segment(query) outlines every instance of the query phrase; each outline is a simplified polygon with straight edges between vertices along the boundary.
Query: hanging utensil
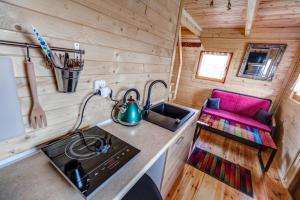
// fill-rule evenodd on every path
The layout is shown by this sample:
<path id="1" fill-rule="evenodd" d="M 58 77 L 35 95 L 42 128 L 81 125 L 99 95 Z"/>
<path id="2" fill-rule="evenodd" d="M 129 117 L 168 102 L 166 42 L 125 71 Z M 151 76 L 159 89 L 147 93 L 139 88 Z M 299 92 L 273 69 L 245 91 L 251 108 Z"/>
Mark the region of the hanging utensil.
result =
<path id="1" fill-rule="evenodd" d="M 63 68 L 64 66 L 61 61 L 61 60 L 57 54 L 55 54 L 57 53 L 53 54 L 51 59 L 53 64 L 57 67 L 59 68 Z"/>
<path id="2" fill-rule="evenodd" d="M 30 90 L 32 96 L 33 104 L 30 114 L 30 122 L 31 126 L 35 129 L 38 127 L 42 128 L 44 124 L 45 128 L 47 125 L 47 121 L 45 113 L 40 104 L 38 99 L 36 82 L 36 78 L 34 70 L 34 66 L 31 60 L 29 53 L 29 48 L 27 45 L 27 53 L 25 63 L 26 68 L 29 82 Z"/>
<path id="3" fill-rule="evenodd" d="M 47 57 L 56 67 L 63 68 L 63 64 L 61 62 L 59 58 L 56 54 L 53 54 L 45 39 L 42 36 L 38 30 L 32 25 L 32 29 L 40 45 L 44 53 Z"/>
<path id="4" fill-rule="evenodd" d="M 47 43 L 38 30 L 32 25 L 31 25 L 32 27 L 32 31 L 33 29 L 34 34 L 36 37 L 43 51 L 49 60 L 52 61 L 52 58 L 53 54 Z"/>
<path id="5" fill-rule="evenodd" d="M 32 25 L 31 24 L 33 32 L 41 47 L 44 53 L 47 57 L 56 67 L 63 68 L 63 64 L 60 61 L 59 57 L 55 54 L 53 54 L 45 39 L 42 36 L 38 30 Z"/>

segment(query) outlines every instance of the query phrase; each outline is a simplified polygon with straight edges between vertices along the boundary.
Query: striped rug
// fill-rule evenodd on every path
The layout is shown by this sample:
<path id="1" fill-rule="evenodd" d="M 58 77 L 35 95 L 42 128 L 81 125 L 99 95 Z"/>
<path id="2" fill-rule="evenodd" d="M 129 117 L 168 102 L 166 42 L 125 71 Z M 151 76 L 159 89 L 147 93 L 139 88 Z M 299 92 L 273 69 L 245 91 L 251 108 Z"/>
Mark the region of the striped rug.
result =
<path id="1" fill-rule="evenodd" d="M 209 175 L 236 189 L 252 197 L 253 197 L 253 193 L 251 175 L 251 171 L 237 164 L 228 161 L 222 158 L 201 149 L 196 147 L 189 158 L 188 163 L 189 164 Z"/>

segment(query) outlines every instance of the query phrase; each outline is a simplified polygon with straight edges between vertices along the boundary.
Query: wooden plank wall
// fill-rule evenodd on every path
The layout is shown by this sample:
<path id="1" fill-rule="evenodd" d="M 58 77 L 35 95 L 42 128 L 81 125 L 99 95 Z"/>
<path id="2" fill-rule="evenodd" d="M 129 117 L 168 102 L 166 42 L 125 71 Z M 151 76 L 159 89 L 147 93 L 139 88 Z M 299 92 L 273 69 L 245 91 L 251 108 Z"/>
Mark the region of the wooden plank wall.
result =
<path id="1" fill-rule="evenodd" d="M 276 156 L 277 164 L 281 178 L 286 185 L 289 185 L 300 168 L 300 157 L 299 153 L 300 149 L 300 104 L 290 99 L 291 90 L 297 78 L 300 73 L 300 61 L 298 65 L 293 73 L 284 93 L 282 101 L 280 104 L 276 117 L 278 128 L 279 137 L 278 139 L 278 143 L 280 147 L 278 152 Z M 300 56 L 298 59 L 300 60 Z"/>
<path id="2" fill-rule="evenodd" d="M 281 96 L 283 88 L 287 81 L 296 62 L 296 58 L 299 54 L 300 46 L 300 35 L 296 33 L 300 31 L 300 28 L 283 28 L 279 29 L 274 28 L 270 29 L 254 29 L 249 38 L 246 38 L 243 34 L 243 29 L 204 29 L 200 37 L 202 43 L 205 50 L 216 51 L 226 51 L 233 52 L 233 56 L 229 68 L 227 77 L 225 83 L 219 83 L 201 80 L 194 80 L 193 78 L 195 73 L 194 66 L 195 63 L 199 54 L 199 48 L 195 48 L 187 47 L 183 48 L 183 66 L 177 98 L 175 102 L 192 107 L 199 108 L 210 94 L 213 88 L 217 88 L 232 91 L 248 94 L 261 97 L 269 98 L 273 100 L 274 104 L 273 108 L 275 108 Z M 240 66 L 248 43 L 285 43 L 288 45 L 283 57 L 272 81 L 270 82 L 241 78 L 236 76 Z"/>
<path id="3" fill-rule="evenodd" d="M 132 87 L 136 87 L 144 98 L 145 86 L 150 80 L 161 79 L 168 81 L 176 27 L 177 23 L 180 0 L 121 0 L 53 0 L 49 1 L 31 0 L 9 0 L 0 2 L 0 39 L 23 42 L 35 42 L 31 29 L 31 24 L 37 27 L 50 45 L 69 48 L 73 48 L 73 43 L 77 41 L 86 52 L 85 59 L 85 66 L 80 78 L 77 91 L 73 94 L 57 93 L 54 77 L 51 70 L 47 69 L 40 50 L 31 50 L 30 54 L 35 65 L 39 98 L 47 116 L 48 122 L 48 127 L 34 130 L 28 126 L 28 116 L 31 105 L 31 100 L 23 62 L 25 53 L 24 49 L 4 46 L 0 46 L 0 54 L 11 57 L 14 65 L 14 69 L 26 132 L 24 136 L 0 142 L 1 149 L 0 154 L 0 159 L 13 155 L 64 134 L 74 127 L 82 102 L 92 91 L 93 81 L 102 79 L 107 81 L 108 85 L 112 87 L 116 96 L 120 99 L 126 90 Z M 84 119 L 83 126 L 90 125 L 103 120 L 109 119 L 112 104 L 109 100 L 96 96 L 88 105 Z M 153 90 L 152 101 L 167 98 L 167 90 L 158 86 Z"/>

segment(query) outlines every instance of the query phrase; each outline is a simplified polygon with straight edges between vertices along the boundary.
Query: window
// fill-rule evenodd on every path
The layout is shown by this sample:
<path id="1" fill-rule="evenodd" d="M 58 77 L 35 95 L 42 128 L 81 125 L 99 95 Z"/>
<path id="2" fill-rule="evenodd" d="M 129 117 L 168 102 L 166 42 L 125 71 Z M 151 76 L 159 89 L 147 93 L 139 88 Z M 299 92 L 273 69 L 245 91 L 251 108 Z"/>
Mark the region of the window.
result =
<path id="1" fill-rule="evenodd" d="M 201 79 L 219 82 L 225 83 L 225 80 L 228 68 L 232 54 L 231 53 L 221 52 L 216 52 L 202 51 L 201 53 L 197 71 L 196 76 L 197 79 Z"/>
<path id="2" fill-rule="evenodd" d="M 295 83 L 295 84 L 292 89 L 293 91 L 291 96 L 292 98 L 293 99 L 299 102 L 300 102 L 300 74 L 296 82 Z"/>

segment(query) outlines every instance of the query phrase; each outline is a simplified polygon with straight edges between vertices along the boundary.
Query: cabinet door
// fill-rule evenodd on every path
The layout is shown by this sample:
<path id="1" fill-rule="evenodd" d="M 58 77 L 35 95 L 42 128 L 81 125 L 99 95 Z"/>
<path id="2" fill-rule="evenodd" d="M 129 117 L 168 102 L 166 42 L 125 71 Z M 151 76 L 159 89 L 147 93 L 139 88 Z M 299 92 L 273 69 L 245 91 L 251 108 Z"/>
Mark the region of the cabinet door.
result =
<path id="1" fill-rule="evenodd" d="M 170 191 L 178 176 L 181 172 L 183 169 L 184 165 L 189 153 L 191 145 L 192 145 L 193 137 L 195 129 L 195 123 L 190 124 L 186 129 L 178 138 L 169 148 L 167 154 L 162 187 L 161 190 L 161 194 L 164 199 L 167 195 L 169 191 Z"/>

